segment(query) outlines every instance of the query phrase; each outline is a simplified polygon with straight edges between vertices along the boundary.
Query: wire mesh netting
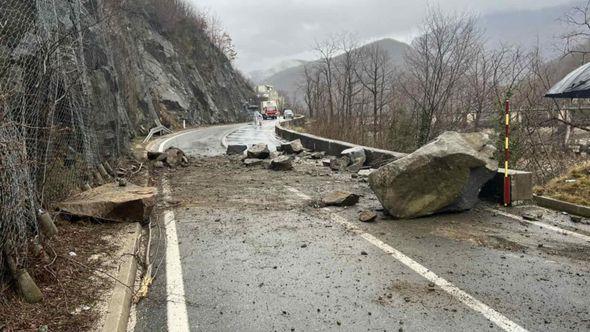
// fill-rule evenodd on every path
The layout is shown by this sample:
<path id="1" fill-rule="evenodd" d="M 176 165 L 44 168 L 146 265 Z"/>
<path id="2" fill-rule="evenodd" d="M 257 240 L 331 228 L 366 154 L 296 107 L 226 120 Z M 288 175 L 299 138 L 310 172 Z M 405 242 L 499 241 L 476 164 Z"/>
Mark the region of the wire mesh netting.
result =
<path id="1" fill-rule="evenodd" d="M 95 115 L 90 106 L 89 92 L 92 88 L 89 82 L 85 58 L 84 24 L 90 26 L 97 22 L 92 20 L 81 0 L 1 0 L 0 5 L 0 219 L 0 273 L 4 268 L 6 255 L 14 256 L 20 265 L 26 264 L 26 254 L 28 242 L 37 236 L 36 211 L 73 193 L 86 182 L 89 169 L 98 164 L 99 146 L 93 122 Z"/>

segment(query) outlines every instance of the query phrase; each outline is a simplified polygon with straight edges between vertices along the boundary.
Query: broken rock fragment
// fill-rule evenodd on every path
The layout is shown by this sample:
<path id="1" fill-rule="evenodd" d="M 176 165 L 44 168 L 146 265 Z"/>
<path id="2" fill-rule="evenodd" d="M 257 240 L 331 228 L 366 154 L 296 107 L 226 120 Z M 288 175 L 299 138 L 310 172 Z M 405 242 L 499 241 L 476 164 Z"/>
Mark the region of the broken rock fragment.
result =
<path id="1" fill-rule="evenodd" d="M 377 214 L 375 212 L 371 211 L 364 211 L 359 214 L 359 220 L 362 222 L 373 222 L 377 218 Z"/>
<path id="2" fill-rule="evenodd" d="M 361 168 L 364 164 L 366 160 L 366 156 L 364 148 L 360 147 L 354 147 L 345 150 L 341 152 L 341 155 L 344 156 L 348 157 L 349 161 L 349 165 L 353 165 L 357 164 L 361 166 Z"/>
<path id="3" fill-rule="evenodd" d="M 267 145 L 268 144 L 255 144 L 247 150 L 247 154 L 248 158 L 263 159 L 267 159 L 270 155 L 270 151 Z"/>
<path id="4" fill-rule="evenodd" d="M 281 146 L 281 151 L 282 151 L 287 154 L 297 154 L 301 153 L 304 149 L 300 139 L 298 139 L 287 143 L 283 143 Z"/>
<path id="5" fill-rule="evenodd" d="M 261 165 L 263 162 L 263 160 L 262 159 L 254 158 L 247 158 L 243 160 L 244 165 L 249 166 Z"/>
<path id="6" fill-rule="evenodd" d="M 439 212 L 454 211 L 462 211 L 472 208 L 478 201 L 478 197 L 481 187 L 494 176 L 497 169 L 497 161 L 493 159 L 496 150 L 492 141 L 486 133 L 467 133 L 445 132 L 433 141 L 410 154 L 392 162 L 380 168 L 369 176 L 369 184 L 382 204 L 393 217 L 400 218 L 412 218 L 429 215 Z"/>
<path id="7" fill-rule="evenodd" d="M 239 155 L 243 154 L 243 152 L 247 150 L 247 146 L 245 145 L 228 145 L 227 147 L 226 154 L 229 155 Z"/>
<path id="8" fill-rule="evenodd" d="M 328 194 L 322 198 L 322 204 L 326 206 L 352 206 L 358 203 L 359 199 L 358 195 L 349 192 L 341 191 L 335 191 Z"/>
<path id="9" fill-rule="evenodd" d="M 104 220 L 120 222 L 142 222 L 148 218 L 155 204 L 156 188 L 152 187 L 142 187 L 129 183 L 125 186 L 120 186 L 116 183 L 111 183 L 88 190 L 76 195 L 65 201 L 58 204 L 58 208 L 66 214 L 84 217 L 90 217 Z"/>
<path id="10" fill-rule="evenodd" d="M 271 170 L 280 171 L 286 171 L 291 170 L 293 169 L 292 160 L 290 157 L 286 156 L 278 156 L 272 160 L 269 167 Z"/>

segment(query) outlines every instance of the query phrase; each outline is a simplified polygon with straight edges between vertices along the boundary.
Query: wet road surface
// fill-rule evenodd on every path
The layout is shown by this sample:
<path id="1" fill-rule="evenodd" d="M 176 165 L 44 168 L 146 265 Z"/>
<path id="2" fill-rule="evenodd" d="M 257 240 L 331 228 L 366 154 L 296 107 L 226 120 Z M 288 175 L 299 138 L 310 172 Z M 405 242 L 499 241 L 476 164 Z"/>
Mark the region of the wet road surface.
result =
<path id="1" fill-rule="evenodd" d="M 181 202 L 179 206 L 169 207 L 173 217 L 165 222 L 174 224 L 177 237 L 182 289 L 181 298 L 171 288 L 166 267 L 177 268 L 161 254 L 170 243 L 156 240 L 152 251 L 162 258 L 149 297 L 137 307 L 135 331 L 189 330 L 194 331 L 404 331 L 584 331 L 590 329 L 590 244 L 584 237 L 590 234 L 590 227 L 571 224 L 560 214 L 544 211 L 544 222 L 577 232 L 582 238 L 565 235 L 488 210 L 497 208 L 485 203 L 472 211 L 411 220 L 392 220 L 381 212 L 377 223 L 357 222 L 359 211 L 380 209 L 379 204 L 365 182 L 350 178 L 350 174 L 334 174 L 311 161 L 300 161 L 293 172 L 271 173 L 264 168 L 245 169 L 238 161 L 217 157 L 197 160 L 191 167 L 168 176 L 170 197 Z M 351 208 L 316 208 L 313 203 L 325 193 L 336 189 L 345 189 L 363 195 L 358 205 Z M 203 132 L 204 136 L 227 137 L 227 142 L 246 142 L 254 137 L 267 139 L 268 128 L 246 130 L 242 126 Z M 483 305 L 479 307 L 439 284 L 439 279 L 447 282 Z M 428 270 L 420 274 L 405 260 L 392 254 L 387 248 L 392 248 Z M 210 155 L 215 142 L 209 142 L 203 150 L 194 149 L 193 154 Z M 159 240 L 169 235 L 169 226 L 153 230 Z M 516 215 L 533 207 L 522 207 L 508 211 Z"/>

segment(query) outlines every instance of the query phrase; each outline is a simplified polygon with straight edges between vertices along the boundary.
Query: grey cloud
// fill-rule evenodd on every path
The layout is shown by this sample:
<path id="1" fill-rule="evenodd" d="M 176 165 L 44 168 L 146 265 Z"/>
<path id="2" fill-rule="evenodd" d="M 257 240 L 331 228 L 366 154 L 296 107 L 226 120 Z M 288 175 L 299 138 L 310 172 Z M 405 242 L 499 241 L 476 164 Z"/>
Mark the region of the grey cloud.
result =
<path id="1" fill-rule="evenodd" d="M 365 40 L 389 36 L 398 38 L 411 35 L 425 14 L 428 3 L 433 3 L 446 11 L 471 11 L 483 15 L 506 11 L 527 9 L 531 10 L 566 4 L 571 4 L 571 0 L 456 0 L 432 1 L 420 0 L 414 1 L 380 0 L 250 0 L 187 0 L 201 7 L 208 8 L 218 15 L 233 38 L 239 54 L 237 66 L 243 70 L 247 71 L 257 68 L 269 67 L 273 61 L 291 57 L 307 52 L 312 48 L 315 40 L 322 40 L 331 35 L 345 31 L 353 33 L 361 40 Z"/>

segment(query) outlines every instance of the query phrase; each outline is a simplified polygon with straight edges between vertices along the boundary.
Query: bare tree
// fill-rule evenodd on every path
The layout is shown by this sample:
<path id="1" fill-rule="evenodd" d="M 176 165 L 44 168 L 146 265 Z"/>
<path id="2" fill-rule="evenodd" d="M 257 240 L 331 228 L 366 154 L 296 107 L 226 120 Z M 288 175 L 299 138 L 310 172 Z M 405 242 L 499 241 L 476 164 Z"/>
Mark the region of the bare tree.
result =
<path id="1" fill-rule="evenodd" d="M 319 62 L 321 65 L 319 69 L 322 74 L 325 81 L 326 90 L 328 97 L 329 120 L 331 121 L 334 117 L 335 110 L 333 90 L 334 85 L 333 81 L 334 75 L 334 58 L 338 51 L 338 46 L 334 38 L 321 42 L 317 42 L 315 47 L 316 51 L 320 54 L 320 58 Z"/>
<path id="2" fill-rule="evenodd" d="M 439 9 L 431 9 L 429 15 L 424 23 L 423 34 L 414 40 L 413 49 L 406 57 L 406 62 L 408 66 L 407 74 L 413 83 L 411 86 L 403 85 L 404 90 L 411 98 L 419 114 L 419 128 L 418 141 L 420 145 L 425 144 L 431 137 L 433 123 L 448 105 L 456 90 L 457 84 L 472 63 L 481 42 L 481 35 L 476 26 L 475 18 L 466 15 L 450 16 L 443 14 Z"/>
<path id="3" fill-rule="evenodd" d="M 383 111 L 389 102 L 390 95 L 393 89 L 393 84 L 392 80 L 393 72 L 393 68 L 389 57 L 384 50 L 377 45 L 374 45 L 363 48 L 362 52 L 362 60 L 360 66 L 360 70 L 356 72 L 362 85 L 369 93 L 371 100 L 373 123 L 373 138 L 374 142 L 378 141 L 381 137 L 383 129 L 381 123 L 383 116 Z"/>

